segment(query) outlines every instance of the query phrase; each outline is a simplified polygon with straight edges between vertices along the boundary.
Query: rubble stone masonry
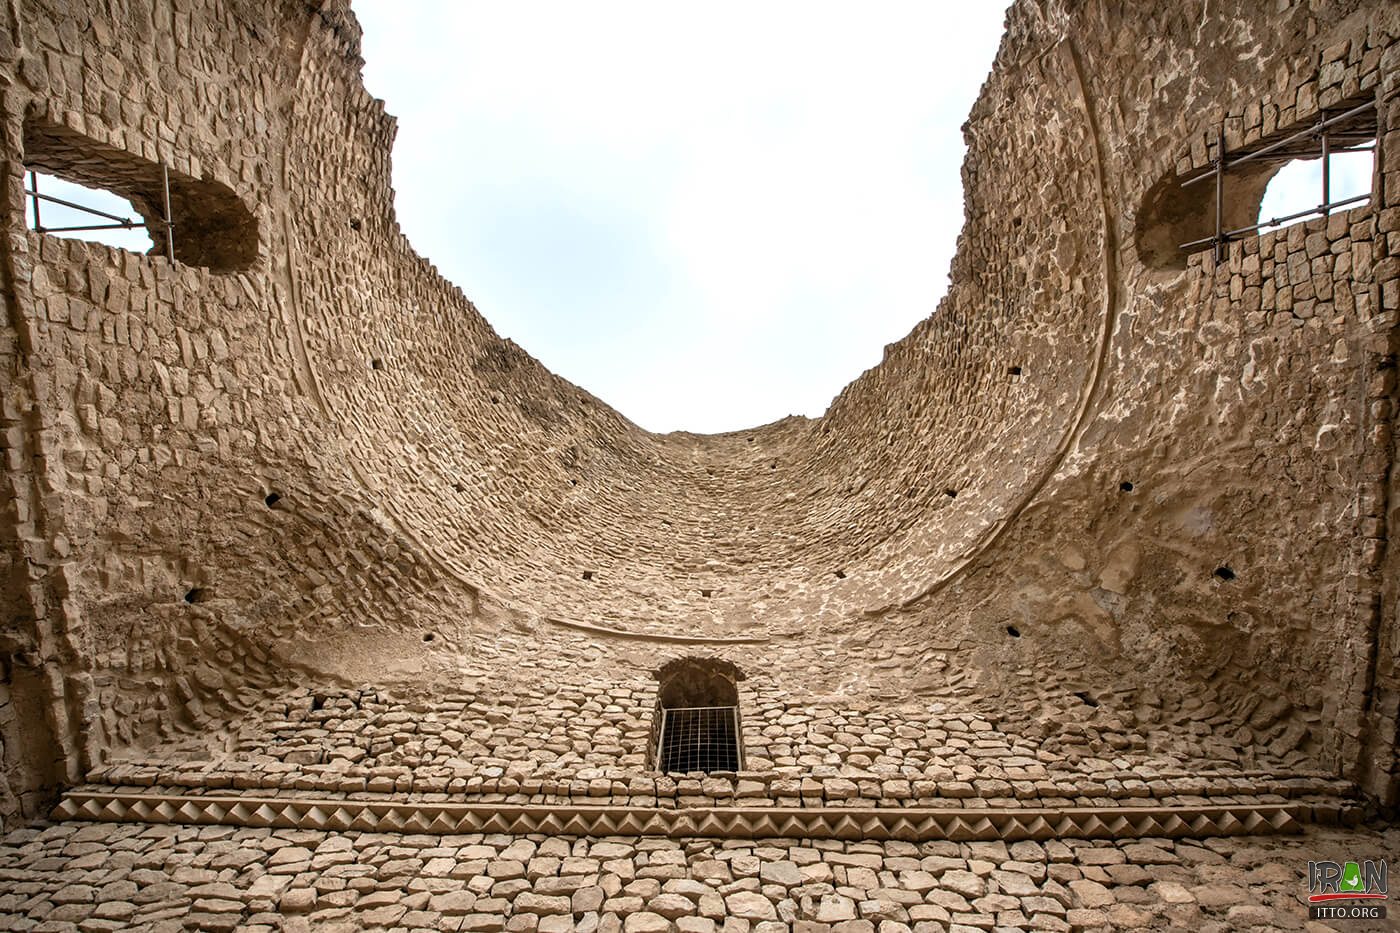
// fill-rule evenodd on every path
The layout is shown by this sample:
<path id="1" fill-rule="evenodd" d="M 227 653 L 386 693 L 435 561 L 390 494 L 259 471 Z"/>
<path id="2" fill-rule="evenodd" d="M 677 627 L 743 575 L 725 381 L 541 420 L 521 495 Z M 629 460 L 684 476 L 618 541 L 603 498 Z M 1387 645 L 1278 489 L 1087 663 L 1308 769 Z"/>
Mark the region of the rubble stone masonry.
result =
<path id="1" fill-rule="evenodd" d="M 1015 0 L 996 61 L 965 126 L 965 218 L 946 298 L 816 419 L 795 417 L 729 435 L 649 434 L 496 334 L 480 311 L 407 243 L 394 218 L 389 158 L 395 123 L 361 85 L 358 26 L 346 0 L 21 0 L 0 6 L 0 178 L 8 223 L 0 248 L 0 611 L 0 929 L 688 931 L 1304 927 L 1308 859 L 1400 855 L 1382 817 L 1400 803 L 1400 555 L 1387 545 L 1398 507 L 1394 428 L 1400 305 L 1400 6 L 1380 0 Z M 1378 139 L 1371 201 L 1199 253 L 1176 248 L 1211 199 L 1180 185 L 1226 151 L 1257 147 L 1366 102 Z M 737 772 L 662 774 L 654 770 L 659 671 L 682 658 L 736 672 L 743 763 Z M 153 224 L 151 256 L 28 230 L 23 191 L 31 168 L 121 193 Z M 1227 177 L 1226 214 L 1252 224 L 1269 171 Z M 160 218 L 169 177 L 174 259 Z"/>

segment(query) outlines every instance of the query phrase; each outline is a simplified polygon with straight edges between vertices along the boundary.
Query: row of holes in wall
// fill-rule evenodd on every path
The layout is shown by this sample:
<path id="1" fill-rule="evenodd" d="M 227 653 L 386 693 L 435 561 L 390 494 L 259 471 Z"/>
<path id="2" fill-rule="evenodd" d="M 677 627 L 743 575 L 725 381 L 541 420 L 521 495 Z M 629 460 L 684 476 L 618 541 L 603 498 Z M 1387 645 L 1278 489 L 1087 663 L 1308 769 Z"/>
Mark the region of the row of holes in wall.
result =
<path id="1" fill-rule="evenodd" d="M 1228 582 L 1236 579 L 1236 573 L 1228 565 L 1222 565 L 1213 570 L 1213 576 L 1220 581 Z M 206 592 L 201 588 L 195 588 L 188 591 L 184 598 L 188 604 L 203 601 Z M 268 508 L 275 508 L 282 499 L 280 492 L 273 491 L 265 494 L 264 503 Z M 1013 638 L 1021 638 L 1021 633 L 1015 625 L 1006 625 L 1006 633 Z M 1135 485 L 1129 481 L 1122 481 L 1119 489 L 1124 492 L 1131 492 Z M 701 588 L 701 597 L 710 598 L 714 592 L 712 588 Z M 848 573 L 843 569 L 837 569 L 833 574 L 839 579 L 846 579 Z M 583 571 L 582 576 L 583 580 L 590 581 L 594 578 L 594 571 Z M 435 636 L 431 633 L 424 636 L 423 642 L 432 642 Z"/>
<path id="2" fill-rule="evenodd" d="M 1233 579 L 1233 572 L 1226 568 L 1218 568 L 1214 575 L 1226 580 Z M 1135 487 L 1131 481 L 1123 481 L 1118 485 L 1121 492 L 1132 492 Z M 838 579 L 847 579 L 847 572 L 842 568 L 834 571 L 834 576 Z M 594 577 L 594 571 L 584 571 L 581 578 L 585 581 L 592 581 Z M 707 588 L 700 591 L 702 597 L 708 598 L 713 595 L 713 590 Z M 948 489 L 944 494 L 950 498 L 955 498 L 958 494 L 956 490 Z M 454 489 L 458 492 L 463 492 L 465 488 L 461 483 L 454 483 Z M 669 526 L 670 522 L 664 522 Z"/>

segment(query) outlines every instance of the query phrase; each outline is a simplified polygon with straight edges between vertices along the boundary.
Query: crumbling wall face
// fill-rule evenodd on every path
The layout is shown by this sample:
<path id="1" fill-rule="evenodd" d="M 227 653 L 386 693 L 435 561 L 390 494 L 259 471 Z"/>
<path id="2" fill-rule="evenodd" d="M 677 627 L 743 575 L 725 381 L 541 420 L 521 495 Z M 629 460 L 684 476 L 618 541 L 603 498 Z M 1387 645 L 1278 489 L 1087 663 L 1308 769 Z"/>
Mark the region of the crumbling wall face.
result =
<path id="1" fill-rule="evenodd" d="M 1384 89 L 1389 98 L 1380 116 L 1383 134 L 1378 155 L 1377 177 L 1382 208 L 1376 214 L 1376 265 L 1369 296 L 1373 308 L 1378 308 L 1377 325 L 1366 344 L 1367 398 L 1372 420 L 1367 458 L 1373 480 L 1360 499 L 1365 512 L 1364 576 L 1356 608 L 1370 622 L 1374 650 L 1359 679 L 1364 705 L 1362 723 L 1364 749 L 1360 763 L 1362 784 L 1383 800 L 1400 802 L 1400 549 L 1389 540 L 1400 532 L 1400 441 L 1395 430 L 1400 411 L 1400 384 L 1397 380 L 1397 364 L 1400 360 L 1400 93 L 1400 49 L 1391 46 L 1382 63 L 1389 71 Z"/>
<path id="2" fill-rule="evenodd" d="M 271 263 L 284 196 L 274 164 L 290 111 L 284 107 L 307 29 L 334 27 L 299 4 L 236 6 L 218 3 L 93 11 L 84 5 L 55 3 L 32 11 L 16 29 L 22 47 L 4 49 L 3 67 L 19 78 L 6 90 L 5 181 L 14 220 L 2 269 L 12 330 L 5 329 L 5 511 L 0 523 L 8 564 L 3 655 L 8 702 L 0 701 L 10 793 L 0 795 L 0 813 L 36 816 L 60 781 L 73 781 L 116 749 L 212 731 L 208 713 L 220 718 L 301 677 L 299 661 L 342 625 L 374 625 L 389 633 L 425 612 L 436 575 L 422 555 L 358 490 L 304 387 L 297 384 L 287 320 L 290 291 Z M 137 183 L 164 161 L 176 182 L 189 178 L 187 205 L 213 190 L 249 215 L 226 231 L 242 257 L 235 272 L 203 267 L 177 243 L 179 264 L 83 242 L 40 236 L 20 228 L 26 130 L 42 165 L 87 179 L 120 170 Z M 462 588 L 430 600 L 431 609 L 471 615 L 473 594 Z M 220 256 L 207 229 L 205 258 Z M 251 231 L 256 260 L 243 270 Z"/>
<path id="3" fill-rule="evenodd" d="M 0 456 L 4 456 L 0 486 L 0 829 L 7 829 L 42 812 L 63 783 L 78 779 L 82 772 L 80 715 L 90 684 L 83 671 L 80 642 L 81 611 L 73 596 L 68 540 L 60 512 L 60 496 L 49 480 L 51 468 L 61 454 L 53 407 L 37 374 L 54 363 L 41 326 L 28 312 L 29 275 L 16 258 L 25 246 L 12 234 L 0 241 L 0 292 L 5 310 L 0 320 Z M 12 153 L 20 130 L 15 120 L 0 123 L 0 137 L 6 144 L 0 167 L 6 190 L 16 201 L 21 190 L 20 165 Z M 0 13 L 0 34 L 10 35 L 4 16 Z M 13 50 L 0 40 L 0 52 Z"/>
<path id="4" fill-rule="evenodd" d="M 31 422 L 34 413 L 29 403 L 18 336 L 7 318 L 0 326 L 0 454 L 5 459 L 0 496 L 0 831 L 8 830 L 33 814 L 53 796 L 64 776 L 57 742 L 52 732 L 51 684 L 45 674 L 58 674 L 58 663 L 42 664 L 40 652 L 52 630 L 46 623 L 48 604 L 44 567 L 32 560 L 41 551 L 42 533 L 36 521 Z"/>
<path id="5" fill-rule="evenodd" d="M 1215 552 L 1235 576 L 1214 586 L 1229 634 L 1214 637 L 1219 655 L 1231 652 L 1229 677 L 1261 696 L 1282 695 L 1298 709 L 1290 730 L 1305 722 L 1322 764 L 1354 778 L 1380 799 L 1395 803 L 1393 725 L 1387 726 L 1384 709 L 1395 687 L 1384 680 L 1383 582 L 1394 387 L 1391 376 L 1400 284 L 1390 217 L 1398 204 L 1392 152 L 1400 146 L 1394 127 L 1397 106 L 1400 16 L 1364 5 L 1338 9 L 1310 43 L 1284 59 L 1287 79 L 1239 94 L 1214 119 L 1223 120 L 1227 150 L 1271 139 L 1312 123 L 1325 108 L 1335 112 L 1367 99 L 1376 103 L 1378 145 L 1371 204 L 1234 244 L 1218 266 L 1207 253 L 1191 260 L 1184 306 L 1203 352 L 1182 385 L 1201 384 L 1207 371 L 1220 374 L 1208 411 L 1219 421 L 1201 434 L 1217 434 L 1221 443 L 1252 447 L 1234 475 L 1207 482 L 1213 493 L 1197 499 L 1214 528 L 1196 539 L 1217 537 Z M 1176 151 L 1170 171 L 1194 173 L 1207 165 L 1215 128 L 1208 124 Z M 1137 279 L 1144 296 L 1150 292 L 1151 273 Z M 1263 578 L 1239 586 L 1253 566 Z M 1190 601 L 1161 602 L 1165 612 Z"/>
<path id="6" fill-rule="evenodd" d="M 1390 420 L 1394 387 L 1387 373 L 1396 314 L 1386 295 L 1395 291 L 1392 165 L 1397 21 L 1391 9 L 1352 3 L 1315 11 L 1298 5 L 1270 13 L 1266 27 L 1254 4 L 1224 4 L 1205 20 L 1181 7 L 1088 5 L 1072 22 L 1102 133 L 1116 242 L 1118 303 L 1103 390 L 1062 468 L 978 568 L 928 603 L 930 612 L 969 613 L 989 669 L 1066 649 L 1088 656 L 1107 654 L 1135 663 L 1134 681 L 1164 700 L 1182 677 L 1243 742 L 1281 754 L 1295 753 L 1357 779 L 1374 795 L 1393 800 L 1394 723 L 1386 712 L 1386 633 L 1377 618 L 1385 540 L 1385 477 L 1392 461 Z M 1137 227 L 1155 220 L 1142 208 L 1161 179 L 1205 169 L 1222 118 L 1230 147 L 1239 147 L 1316 120 L 1319 110 L 1361 97 L 1379 102 L 1382 136 L 1372 205 L 1232 244 L 1220 265 L 1203 254 L 1178 271 L 1144 260 Z M 1004 625 L 1014 624 L 1023 637 L 1007 639 Z M 1068 672 L 1090 667 L 1068 657 Z"/>
<path id="7" fill-rule="evenodd" d="M 1048 671 L 1091 668 L 1064 651 L 1067 668 L 1045 663 L 1063 646 L 1134 661 L 1143 705 L 1168 718 L 1174 679 L 1188 678 L 1199 703 L 1236 728 L 1235 739 L 1275 754 L 1302 756 L 1355 778 L 1380 799 L 1394 800 L 1394 652 L 1384 573 L 1394 393 L 1394 111 L 1400 22 L 1392 8 L 1343 3 L 1317 10 L 1294 4 L 1262 21 L 1256 4 L 1213 5 L 1210 18 L 1181 7 L 1085 5 L 1066 21 L 1029 4 L 1014 9 L 1009 29 L 1066 36 L 1081 61 L 1104 162 L 1115 298 L 1102 387 L 1058 472 L 966 575 L 915 604 L 934 618 L 965 618 L 987 671 L 1030 662 Z M 1198 255 L 1179 273 L 1144 260 L 1134 235 L 1155 219 L 1140 208 L 1160 179 L 1204 169 L 1221 120 L 1233 148 L 1315 121 L 1319 110 L 1370 97 L 1378 103 L 1381 135 L 1372 205 L 1234 244 L 1221 265 Z M 994 75 L 970 122 L 975 130 L 1002 98 Z M 1007 54 L 1025 46 L 1008 40 L 997 73 L 1036 60 Z"/>
<path id="8" fill-rule="evenodd" d="M 531 615 L 639 631 L 722 634 L 826 624 L 901 603 L 957 569 L 1047 476 L 1083 406 L 1105 330 L 1104 209 L 1089 126 L 1072 58 L 1037 35 L 1033 65 L 997 78 L 1006 103 L 977 133 L 981 167 L 967 177 L 975 210 L 955 291 L 939 314 L 890 351 L 888 363 L 855 383 L 821 423 L 798 419 L 722 437 L 647 436 L 492 333 L 482 316 L 398 237 L 389 200 L 387 153 L 392 127 L 364 92 L 331 31 L 312 30 L 299 74 L 287 160 L 286 258 L 299 379 L 341 433 L 339 449 L 382 510 L 464 583 L 493 592 Z M 1044 138 L 1017 136 L 1010 128 L 1031 123 L 1048 128 Z M 1052 213 L 1037 208 L 1051 190 L 1066 202 Z"/>

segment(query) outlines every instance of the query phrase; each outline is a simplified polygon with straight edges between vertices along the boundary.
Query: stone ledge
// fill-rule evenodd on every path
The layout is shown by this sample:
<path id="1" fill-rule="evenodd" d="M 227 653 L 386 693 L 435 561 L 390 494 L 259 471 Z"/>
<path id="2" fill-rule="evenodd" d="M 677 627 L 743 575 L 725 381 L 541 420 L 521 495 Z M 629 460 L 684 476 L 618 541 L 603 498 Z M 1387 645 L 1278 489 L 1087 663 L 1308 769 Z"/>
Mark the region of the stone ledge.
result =
<path id="1" fill-rule="evenodd" d="M 284 763 L 172 762 L 152 764 L 121 763 L 94 768 L 86 776 L 86 786 L 145 787 L 145 793 L 260 793 L 267 796 L 388 795 L 437 803 L 443 796 L 478 804 L 567 807 L 574 801 L 594 806 L 684 808 L 728 807 L 981 808 L 1114 806 L 1112 801 L 1141 806 L 1191 806 L 1203 802 L 1231 804 L 1321 798 L 1355 798 L 1355 784 L 1329 775 L 1259 771 L 1200 771 L 1193 773 L 1085 772 L 1072 781 L 1066 774 L 1048 778 L 995 777 L 958 780 L 924 774 L 857 772 L 825 775 L 754 772 L 690 777 L 638 771 L 490 774 L 434 768 L 297 765 Z"/>
<path id="2" fill-rule="evenodd" d="M 1250 772 L 1202 772 L 1189 779 L 1145 779 L 1127 771 L 1083 781 L 1077 786 L 1058 780 L 927 780 L 912 776 L 801 777 L 745 772 L 735 775 L 680 779 L 624 773 L 588 779 L 576 776 L 460 779 L 406 768 L 373 774 L 362 768 L 332 772 L 309 766 L 263 770 L 230 770 L 223 764 L 201 768 L 114 765 L 92 770 L 74 792 L 122 787 L 149 796 L 213 796 L 243 794 L 281 799 L 393 800 L 397 803 L 461 803 L 479 807 L 595 807 L 700 810 L 718 807 L 752 810 L 810 808 L 925 810 L 1074 810 L 1097 807 L 1154 807 L 1249 806 L 1280 803 L 1316 804 L 1347 803 L 1358 797 L 1354 784 L 1333 777 Z"/>
<path id="3" fill-rule="evenodd" d="M 53 812 L 53 819 L 235 826 L 287 829 L 445 834 L 495 833 L 594 836 L 638 836 L 742 838 L 823 838 L 853 840 L 954 841 L 1162 838 L 1301 833 L 1304 822 L 1326 815 L 1301 804 L 1253 804 L 1183 807 L 1018 808 L 977 810 L 816 808 L 799 810 L 776 808 L 714 808 L 672 809 L 574 806 L 550 807 L 248 796 L 153 795 L 127 791 L 99 792 L 82 790 L 66 793 Z"/>
<path id="4" fill-rule="evenodd" d="M 553 617 L 544 617 L 544 622 L 592 634 L 623 639 L 650 641 L 662 643 L 720 645 L 757 645 L 770 643 L 774 638 L 768 634 L 753 636 L 713 636 L 630 629 Z"/>

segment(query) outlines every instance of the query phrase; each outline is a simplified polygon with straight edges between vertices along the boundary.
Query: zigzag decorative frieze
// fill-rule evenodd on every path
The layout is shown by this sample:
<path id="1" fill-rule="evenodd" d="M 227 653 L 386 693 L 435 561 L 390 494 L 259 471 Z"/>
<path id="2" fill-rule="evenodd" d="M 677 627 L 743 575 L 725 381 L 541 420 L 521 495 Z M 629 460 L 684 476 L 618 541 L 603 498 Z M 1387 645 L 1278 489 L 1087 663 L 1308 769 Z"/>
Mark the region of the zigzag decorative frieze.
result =
<path id="1" fill-rule="evenodd" d="M 1279 803 L 1219 805 L 1074 808 L 967 809 L 717 808 L 668 809 L 635 807 L 533 806 L 440 802 L 426 803 L 385 800 L 307 799 L 246 796 L 200 796 L 75 790 L 66 794 L 53 812 L 53 819 L 236 826 L 262 828 L 442 834 L 498 833 L 594 836 L 645 836 L 745 838 L 824 838 L 848 840 L 900 840 L 1007 841 L 1061 838 L 1112 839 L 1151 837 L 1197 837 L 1300 832 L 1308 814 L 1306 805 Z"/>

